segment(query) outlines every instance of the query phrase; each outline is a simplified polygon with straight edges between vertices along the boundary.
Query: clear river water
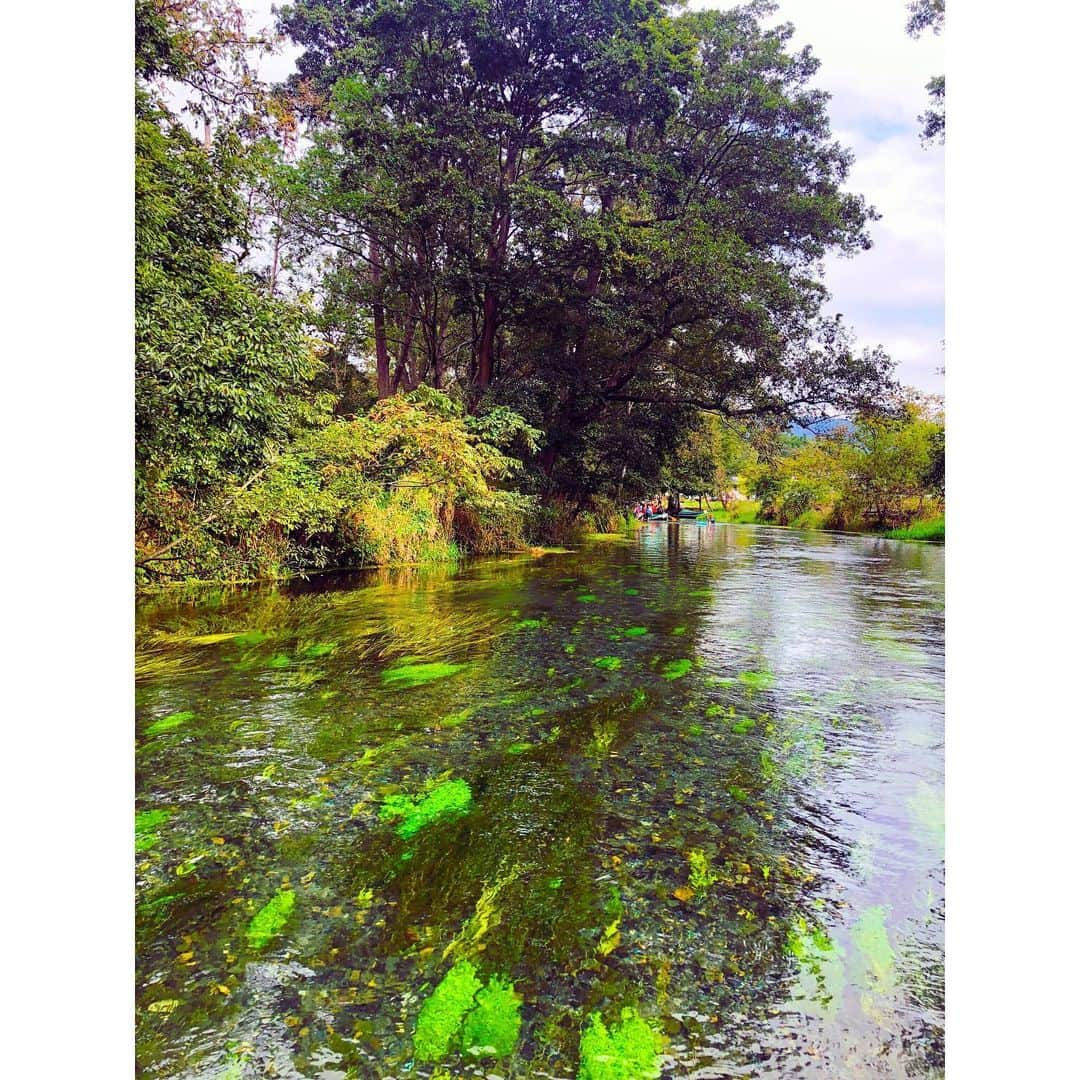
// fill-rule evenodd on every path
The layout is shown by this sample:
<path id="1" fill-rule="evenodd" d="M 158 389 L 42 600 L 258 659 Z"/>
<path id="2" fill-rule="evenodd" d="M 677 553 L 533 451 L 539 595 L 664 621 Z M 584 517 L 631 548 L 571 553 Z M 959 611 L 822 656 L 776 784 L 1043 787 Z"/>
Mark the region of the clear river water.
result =
<path id="1" fill-rule="evenodd" d="M 253 1077 L 577 1077 L 583 1031 L 595 1013 L 610 1027 L 633 1014 L 653 1027 L 663 1077 L 941 1077 L 944 1066 L 944 549 L 875 538 L 689 522 L 649 524 L 631 536 L 592 540 L 575 552 L 468 561 L 456 566 L 321 577 L 300 585 L 179 594 L 139 602 L 136 635 L 136 1062 L 139 1076 L 200 1080 Z M 417 1051 L 417 1017 L 450 968 L 468 961 L 481 980 L 499 977 L 519 998 L 521 1026 L 511 1053 L 485 1057 L 456 1042 L 437 1061 Z"/>

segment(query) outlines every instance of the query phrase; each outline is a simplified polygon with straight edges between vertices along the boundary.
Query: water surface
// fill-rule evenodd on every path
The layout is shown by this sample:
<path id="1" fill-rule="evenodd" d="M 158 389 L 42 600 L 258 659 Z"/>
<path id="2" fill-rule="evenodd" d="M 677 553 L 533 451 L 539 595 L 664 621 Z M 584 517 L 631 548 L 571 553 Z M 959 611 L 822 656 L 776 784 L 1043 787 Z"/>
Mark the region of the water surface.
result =
<path id="1" fill-rule="evenodd" d="M 664 1077 L 939 1077 L 943 1068 L 943 549 L 873 538 L 696 523 L 648 525 L 631 538 L 594 543 L 575 553 L 470 562 L 451 570 L 389 572 L 282 588 L 195 594 L 141 603 L 137 623 L 137 1064 L 141 1077 L 433 1077 L 437 1067 L 414 1060 L 412 1037 L 420 1005 L 456 959 L 511 978 L 525 1002 L 516 1054 L 498 1062 L 447 1058 L 441 1075 L 574 1078 L 581 1030 L 593 1010 L 610 1020 L 632 1006 L 664 1034 Z M 468 784 L 469 804 L 403 837 L 400 820 L 380 812 L 394 796 L 422 797 L 450 779 Z M 253 916 L 283 889 L 293 895 L 287 921 L 264 942 L 248 933 Z"/>

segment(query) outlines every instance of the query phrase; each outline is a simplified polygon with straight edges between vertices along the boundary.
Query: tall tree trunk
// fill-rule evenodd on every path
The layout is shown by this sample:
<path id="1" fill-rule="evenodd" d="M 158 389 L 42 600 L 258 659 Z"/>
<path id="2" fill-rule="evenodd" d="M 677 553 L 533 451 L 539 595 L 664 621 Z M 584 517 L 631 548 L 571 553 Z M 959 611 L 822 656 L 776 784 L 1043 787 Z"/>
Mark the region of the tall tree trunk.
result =
<path id="1" fill-rule="evenodd" d="M 392 387 L 389 355 L 386 336 L 385 313 L 381 295 L 382 267 L 378 245 L 373 237 L 370 242 L 371 277 L 373 289 L 373 301 L 372 305 L 376 359 L 377 393 L 380 399 L 390 396 L 393 391 Z"/>
<path id="2" fill-rule="evenodd" d="M 476 384 L 477 398 L 482 397 L 490 385 L 493 377 L 495 344 L 499 312 L 499 295 L 493 279 L 502 268 L 507 251 L 511 221 L 510 206 L 504 208 L 500 205 L 510 186 L 516 181 L 519 170 L 517 151 L 512 141 L 508 144 L 506 158 L 501 170 L 501 180 L 496 198 L 497 202 L 492 216 L 490 240 L 486 256 L 487 280 L 484 287 L 481 330 L 477 351 Z"/>

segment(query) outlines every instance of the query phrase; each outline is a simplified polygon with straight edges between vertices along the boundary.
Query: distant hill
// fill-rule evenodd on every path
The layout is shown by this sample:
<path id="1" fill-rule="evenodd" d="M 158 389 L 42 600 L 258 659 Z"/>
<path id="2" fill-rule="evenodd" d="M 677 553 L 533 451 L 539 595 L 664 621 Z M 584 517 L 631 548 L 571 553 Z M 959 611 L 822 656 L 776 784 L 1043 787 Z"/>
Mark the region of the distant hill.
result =
<path id="1" fill-rule="evenodd" d="M 840 428 L 845 431 L 852 431 L 854 426 L 851 421 L 843 417 L 829 417 L 805 427 L 795 423 L 791 424 L 788 430 L 791 434 L 802 437 L 811 438 L 817 435 L 826 434 Z"/>

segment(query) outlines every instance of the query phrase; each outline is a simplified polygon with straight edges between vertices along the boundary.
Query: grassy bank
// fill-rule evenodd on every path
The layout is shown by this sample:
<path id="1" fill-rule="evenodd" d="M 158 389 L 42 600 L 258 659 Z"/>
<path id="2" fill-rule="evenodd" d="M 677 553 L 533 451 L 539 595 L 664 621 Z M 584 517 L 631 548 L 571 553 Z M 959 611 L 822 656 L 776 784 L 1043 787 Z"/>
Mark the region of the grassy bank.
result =
<path id="1" fill-rule="evenodd" d="M 759 524 L 796 529 L 851 532 L 882 536 L 892 539 L 943 543 L 945 539 L 945 517 L 941 515 L 916 520 L 906 527 L 884 530 L 857 523 L 838 530 L 830 525 L 830 511 L 810 509 L 787 523 L 772 520 L 762 514 L 762 504 L 754 499 L 735 503 L 728 511 L 714 510 L 713 515 L 717 522 L 740 524 Z"/>

